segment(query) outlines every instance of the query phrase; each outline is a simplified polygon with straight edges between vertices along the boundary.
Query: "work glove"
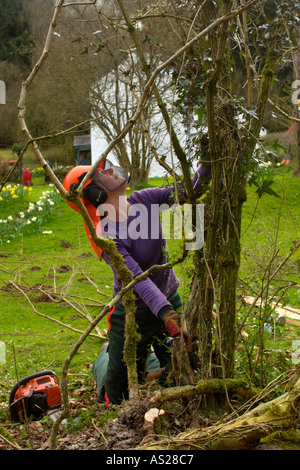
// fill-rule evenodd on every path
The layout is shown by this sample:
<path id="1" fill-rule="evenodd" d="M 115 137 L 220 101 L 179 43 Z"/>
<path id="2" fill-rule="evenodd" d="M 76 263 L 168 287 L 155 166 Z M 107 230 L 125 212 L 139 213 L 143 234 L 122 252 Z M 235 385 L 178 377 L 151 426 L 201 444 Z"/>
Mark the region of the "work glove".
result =
<path id="1" fill-rule="evenodd" d="M 173 338 L 177 337 L 178 336 L 182 333 L 185 338 L 189 337 L 188 336 L 186 331 L 180 331 L 182 330 L 181 321 L 181 316 L 178 314 L 173 310 L 167 310 L 165 311 L 159 315 L 162 320 L 165 324 L 165 327 L 169 335 Z"/>

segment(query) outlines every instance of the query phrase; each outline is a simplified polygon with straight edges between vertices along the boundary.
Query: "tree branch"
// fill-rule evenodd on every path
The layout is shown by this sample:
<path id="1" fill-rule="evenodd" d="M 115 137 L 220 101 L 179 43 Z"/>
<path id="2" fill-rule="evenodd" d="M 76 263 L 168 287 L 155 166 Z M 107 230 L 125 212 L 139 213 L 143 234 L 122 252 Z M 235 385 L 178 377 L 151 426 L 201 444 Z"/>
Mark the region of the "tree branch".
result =
<path id="1" fill-rule="evenodd" d="M 136 122 L 139 118 L 144 107 L 153 90 L 157 76 L 167 67 L 172 64 L 175 60 L 193 45 L 202 38 L 222 24 L 230 21 L 243 12 L 260 1 L 261 0 L 249 0 L 248 2 L 219 18 L 214 21 L 178 50 L 168 59 L 159 66 L 156 69 L 149 77 L 148 81 L 145 86 L 141 97 L 139 105 L 131 119 L 126 124 L 121 132 L 116 138 L 107 148 L 94 164 L 90 171 L 83 180 L 80 186 L 79 190 L 81 190 L 101 161 L 106 158 L 109 153 L 116 144 L 120 140 L 126 135 L 129 130 Z M 130 18 L 128 17 L 127 21 L 131 26 Z M 190 177 L 185 180 L 190 182 Z M 122 5 L 122 1 L 118 0 L 121 5 Z M 139 44 L 137 41 L 136 45 Z M 147 68 L 147 64 L 145 64 Z"/>
<path id="2" fill-rule="evenodd" d="M 284 259 L 276 268 L 270 276 L 267 283 L 264 285 L 256 296 L 251 306 L 247 312 L 239 326 L 238 331 L 238 333 L 240 333 L 248 317 L 255 306 L 258 300 L 262 295 L 265 290 L 270 284 L 270 283 L 275 277 L 280 270 L 293 254 L 297 251 L 300 246 L 300 239 L 291 250 L 290 252 Z"/>
<path id="3" fill-rule="evenodd" d="M 11 283 L 17 291 L 19 291 L 25 298 L 31 307 L 34 312 L 39 316 L 58 324 L 59 325 L 76 333 L 83 334 L 83 331 L 79 330 L 68 325 L 62 322 L 47 315 L 43 314 L 37 310 L 31 301 L 28 296 L 24 291 L 24 290 L 19 287 L 15 282 L 11 281 Z M 106 339 L 106 336 L 99 334 L 94 336 L 97 338 L 104 339 Z M 51 294 L 50 294 L 46 292 L 44 293 L 50 297 L 48 298 L 51 298 Z M 73 305 L 72 308 L 74 308 Z"/>
<path id="4" fill-rule="evenodd" d="M 283 110 L 277 105 L 269 98 L 268 97 L 268 102 L 281 114 L 288 119 L 295 122 L 300 123 L 300 119 L 294 116 L 292 116 L 287 113 Z"/>
<path id="5" fill-rule="evenodd" d="M 299 419 L 300 385 L 299 377 L 294 386 L 286 393 L 269 402 L 261 404 L 250 411 L 239 417 L 234 420 L 205 428 L 184 432 L 172 439 L 164 439 L 143 444 L 137 449 L 142 450 L 211 450 L 246 450 L 255 447 L 261 438 L 265 437 L 278 430 L 290 429 L 294 423 L 294 427 Z"/>

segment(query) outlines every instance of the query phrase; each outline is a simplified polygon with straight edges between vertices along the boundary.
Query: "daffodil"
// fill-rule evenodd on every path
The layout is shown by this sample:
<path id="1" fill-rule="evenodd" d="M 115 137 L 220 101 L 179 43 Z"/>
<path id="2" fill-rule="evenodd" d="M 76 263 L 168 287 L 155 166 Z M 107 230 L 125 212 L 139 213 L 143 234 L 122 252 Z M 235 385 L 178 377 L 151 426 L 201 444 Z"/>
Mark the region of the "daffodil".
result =
<path id="1" fill-rule="evenodd" d="M 11 215 L 5 219 L 0 219 L 1 234 L 0 235 L 0 242 L 1 244 L 4 240 L 9 243 L 9 231 L 5 228 L 15 231 L 21 236 L 24 229 L 24 222 L 30 231 L 30 225 L 35 226 L 35 222 L 48 216 L 56 205 L 56 195 L 61 193 L 58 191 L 44 191 L 42 195 L 37 202 L 29 202 L 26 210 L 20 211 L 17 217 L 15 218 Z M 29 187 L 13 186 L 11 185 L 4 188 L 0 198 L 5 201 L 10 199 L 21 198 L 25 195 L 29 194 L 29 192 L 33 189 Z M 53 231 L 44 231 L 43 234 L 51 234 Z M 18 190 L 17 194 L 15 194 L 16 187 Z M 6 194 L 4 191 L 5 188 Z"/>

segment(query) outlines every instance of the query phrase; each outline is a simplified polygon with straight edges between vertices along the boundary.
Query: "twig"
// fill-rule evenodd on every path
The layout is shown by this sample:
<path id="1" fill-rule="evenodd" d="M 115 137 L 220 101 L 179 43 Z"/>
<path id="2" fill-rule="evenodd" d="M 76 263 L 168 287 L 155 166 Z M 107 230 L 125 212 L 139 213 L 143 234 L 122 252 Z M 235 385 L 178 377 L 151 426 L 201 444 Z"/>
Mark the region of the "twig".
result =
<path id="1" fill-rule="evenodd" d="M 0 439 L 1 439 L 10 446 L 16 450 L 22 450 L 22 448 L 17 444 L 15 444 L 10 441 L 6 438 L 0 433 Z"/>
<path id="2" fill-rule="evenodd" d="M 101 430 L 96 426 L 94 420 L 92 420 L 92 424 L 95 429 L 100 435 L 105 442 L 105 444 L 108 444 L 108 442 Z"/>
<path id="3" fill-rule="evenodd" d="M 57 320 L 47 315 L 43 314 L 36 309 L 27 295 L 15 282 L 11 281 L 11 283 L 18 291 L 22 293 L 35 313 L 40 316 L 46 319 L 54 322 L 65 328 L 70 329 L 70 330 L 80 334 L 84 333 L 82 331 L 72 327 L 71 326 Z M 46 292 L 44 292 L 50 297 L 52 295 Z M 102 339 L 106 339 L 106 336 L 103 336 Z M 98 338 L 100 336 L 94 336 Z"/>
<path id="4" fill-rule="evenodd" d="M 97 0 L 92 0 L 89 2 L 72 2 L 64 4 L 63 7 L 76 6 L 88 6 L 95 5 L 95 4 Z"/>
<path id="5" fill-rule="evenodd" d="M 25 120 L 26 106 L 25 107 L 26 102 L 27 90 L 31 84 L 47 58 L 49 53 L 50 46 L 60 13 L 64 3 L 64 0 L 57 0 L 54 8 L 54 12 L 47 34 L 43 51 L 40 57 L 26 80 L 23 82 L 18 105 L 18 117 L 21 129 L 24 134 L 33 146 L 33 148 L 43 168 L 45 169 L 51 180 L 64 197 L 67 197 L 67 192 L 44 158 L 38 146 L 31 135 Z M 29 142 L 26 143 L 27 147 Z"/>
<path id="6" fill-rule="evenodd" d="M 143 112 L 142 112 L 140 117 L 142 124 L 145 137 L 147 141 L 149 147 L 153 153 L 154 156 L 156 160 L 169 174 L 174 176 L 175 179 L 179 181 L 181 178 L 175 173 L 174 168 L 172 168 L 163 160 L 159 157 L 157 150 L 153 144 L 150 138 L 150 135 Z M 137 104 L 139 103 L 139 99 L 131 80 L 130 79 L 128 74 L 126 72 L 125 76 L 131 88 L 131 90 L 136 100 Z M 129 61 L 131 61 L 131 58 L 129 54 L 128 55 Z"/>
<path id="7" fill-rule="evenodd" d="M 95 287 L 97 293 L 98 293 L 108 298 L 112 297 L 108 294 L 100 290 L 95 282 L 88 276 L 83 268 L 82 269 L 83 275 L 84 275 L 86 279 L 90 282 L 93 287 Z"/>
<path id="8" fill-rule="evenodd" d="M 88 305 L 91 306 L 100 306 L 102 307 L 106 304 L 103 302 L 92 298 L 86 297 L 85 297 L 73 294 L 69 294 L 68 296 L 72 298 L 78 298 L 82 300 L 83 301 L 88 301 L 93 303 L 89 304 Z M 110 298 L 110 296 L 108 295 L 106 296 Z M 84 304 L 86 305 L 88 304 Z"/>
<path id="9" fill-rule="evenodd" d="M 277 105 L 269 98 L 268 99 L 269 103 L 281 114 L 288 119 L 298 123 L 300 123 L 300 119 L 296 117 L 290 115 L 283 110 Z"/>
<path id="10" fill-rule="evenodd" d="M 80 317 L 81 316 L 90 322 L 92 321 L 92 318 L 86 308 L 85 309 L 85 313 L 79 308 L 78 308 L 66 298 L 62 296 L 62 300 L 65 302 L 72 308 L 79 313 Z M 95 331 L 96 330 L 99 337 L 99 338 L 104 339 L 106 338 L 106 336 L 102 334 L 98 327 L 95 327 Z M 83 305 L 82 307 L 84 307 Z"/>
<path id="11" fill-rule="evenodd" d="M 268 282 L 269 283 L 264 286 L 261 289 L 255 298 L 252 304 L 239 326 L 238 331 L 239 335 L 248 317 L 255 306 L 258 300 L 262 295 L 267 286 L 274 278 L 280 270 L 284 265 L 300 246 L 300 239 L 297 243 L 286 257 L 277 267 L 269 278 Z"/>

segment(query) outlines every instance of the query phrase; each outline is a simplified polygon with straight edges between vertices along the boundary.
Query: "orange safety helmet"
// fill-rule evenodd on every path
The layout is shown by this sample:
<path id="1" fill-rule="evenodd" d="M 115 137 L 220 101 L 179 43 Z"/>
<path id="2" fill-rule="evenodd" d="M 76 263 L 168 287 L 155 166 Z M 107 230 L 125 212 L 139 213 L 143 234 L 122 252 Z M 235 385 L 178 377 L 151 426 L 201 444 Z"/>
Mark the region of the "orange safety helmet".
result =
<path id="1" fill-rule="evenodd" d="M 67 192 L 71 191 L 71 187 L 73 184 L 77 186 L 81 183 L 80 182 L 84 176 L 91 168 L 91 166 L 85 165 L 75 167 L 69 171 L 64 180 L 63 186 Z M 92 204 L 83 196 L 82 201 L 86 208 L 89 214 L 93 224 L 99 234 L 99 227 L 101 230 L 101 221 L 99 213 L 96 207 Z M 101 260 L 103 251 L 99 246 L 97 246 L 93 240 L 85 222 L 84 221 L 85 230 L 87 235 L 89 239 L 93 250 L 97 255 Z M 73 202 L 66 199 L 67 204 L 74 210 L 78 212 L 80 211 Z M 86 182 L 85 188 L 93 181 L 90 179 Z M 105 164 L 102 161 L 99 166 L 100 168 Z"/>
<path id="2" fill-rule="evenodd" d="M 67 174 L 64 179 L 63 183 L 63 187 L 69 192 L 71 191 L 71 186 L 74 184 L 79 185 L 80 181 L 83 177 L 91 168 L 91 166 L 83 165 L 81 166 L 77 166 L 71 169 Z M 67 204 L 73 209 L 79 212 L 79 211 L 76 205 L 72 202 L 66 199 Z M 87 201 L 83 198 L 81 199 L 85 206 Z M 85 186 L 86 186 L 91 183 L 91 179 L 89 179 L 86 184 Z"/>

